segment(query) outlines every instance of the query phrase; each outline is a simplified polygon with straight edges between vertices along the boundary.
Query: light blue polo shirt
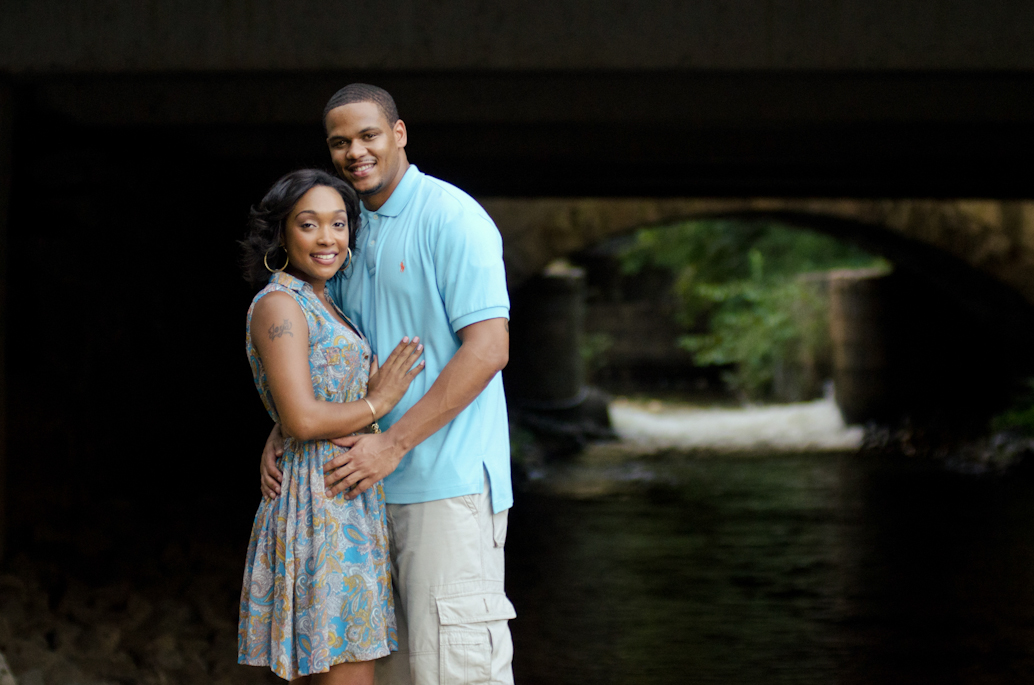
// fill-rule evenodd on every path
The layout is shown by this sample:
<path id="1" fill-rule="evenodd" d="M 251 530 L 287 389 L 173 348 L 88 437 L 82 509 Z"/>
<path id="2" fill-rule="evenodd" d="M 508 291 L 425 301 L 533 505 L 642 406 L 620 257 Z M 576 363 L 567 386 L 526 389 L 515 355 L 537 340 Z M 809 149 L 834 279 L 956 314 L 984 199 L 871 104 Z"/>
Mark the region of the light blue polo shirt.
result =
<path id="1" fill-rule="evenodd" d="M 509 302 L 502 256 L 502 239 L 493 221 L 477 202 L 456 187 L 422 173 L 412 164 L 382 208 L 372 213 L 364 207 L 353 265 L 328 283 L 330 295 L 368 337 L 379 360 L 384 360 L 404 336 L 419 336 L 424 346 L 425 371 L 417 376 L 400 402 L 378 422 L 384 430 L 392 425 L 425 394 L 461 345 L 455 332 L 468 325 L 493 318 L 509 318 Z M 400 504 L 423 502 L 482 492 L 486 471 L 490 482 L 494 512 L 499 512 L 512 506 L 508 424 L 501 375 L 497 373 L 483 392 L 453 420 L 405 455 L 396 470 L 382 481 L 388 503 Z"/>

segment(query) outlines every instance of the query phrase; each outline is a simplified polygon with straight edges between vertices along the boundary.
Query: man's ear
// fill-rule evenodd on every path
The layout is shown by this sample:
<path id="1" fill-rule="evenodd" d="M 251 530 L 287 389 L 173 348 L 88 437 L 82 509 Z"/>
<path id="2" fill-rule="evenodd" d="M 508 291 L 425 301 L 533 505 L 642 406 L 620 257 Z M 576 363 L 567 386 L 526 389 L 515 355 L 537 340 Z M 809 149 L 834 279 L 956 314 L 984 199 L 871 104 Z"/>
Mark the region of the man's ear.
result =
<path id="1" fill-rule="evenodd" d="M 403 148 L 407 145 L 408 136 L 405 124 L 403 120 L 399 119 L 393 126 L 393 131 L 396 138 L 397 147 Z"/>

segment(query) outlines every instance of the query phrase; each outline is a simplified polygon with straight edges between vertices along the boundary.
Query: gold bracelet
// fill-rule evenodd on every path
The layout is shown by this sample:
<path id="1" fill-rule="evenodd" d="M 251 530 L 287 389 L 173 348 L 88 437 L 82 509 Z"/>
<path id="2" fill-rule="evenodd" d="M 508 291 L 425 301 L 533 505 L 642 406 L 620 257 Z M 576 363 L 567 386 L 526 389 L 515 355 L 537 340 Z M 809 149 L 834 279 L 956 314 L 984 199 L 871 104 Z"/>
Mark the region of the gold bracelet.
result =
<path id="1" fill-rule="evenodd" d="M 372 423 L 377 421 L 376 411 L 373 404 L 365 397 L 362 398 L 362 400 L 367 403 L 370 409 L 373 419 Z"/>

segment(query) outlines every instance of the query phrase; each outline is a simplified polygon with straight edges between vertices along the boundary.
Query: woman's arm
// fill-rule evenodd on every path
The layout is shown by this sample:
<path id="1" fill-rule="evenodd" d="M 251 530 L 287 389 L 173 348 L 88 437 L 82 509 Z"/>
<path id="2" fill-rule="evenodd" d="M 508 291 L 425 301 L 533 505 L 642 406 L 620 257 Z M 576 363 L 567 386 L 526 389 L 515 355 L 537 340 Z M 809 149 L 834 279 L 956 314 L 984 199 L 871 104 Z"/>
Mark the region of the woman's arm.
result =
<path id="1" fill-rule="evenodd" d="M 469 325 L 456 333 L 461 339 L 460 348 L 443 369 L 426 394 L 385 432 L 378 435 L 351 436 L 334 440 L 335 444 L 351 448 L 347 454 L 338 456 L 325 464 L 325 481 L 329 497 L 350 488 L 349 498 L 354 498 L 393 471 L 406 453 L 448 423 L 475 400 L 496 374 L 506 366 L 509 356 L 509 325 L 507 319 L 495 318 Z"/>
<path id="2" fill-rule="evenodd" d="M 342 403 L 317 400 L 313 391 L 309 360 L 308 328 L 303 312 L 293 298 L 285 293 L 274 292 L 263 297 L 255 306 L 251 322 L 251 337 L 264 366 L 270 390 L 285 433 L 303 441 L 336 437 L 358 431 L 389 411 L 397 403 L 415 375 L 423 369 L 422 365 L 412 367 L 423 348 L 415 341 L 404 339 L 376 373 L 380 382 L 372 383 L 369 398 L 377 412 L 372 415 L 370 407 L 364 400 Z"/>

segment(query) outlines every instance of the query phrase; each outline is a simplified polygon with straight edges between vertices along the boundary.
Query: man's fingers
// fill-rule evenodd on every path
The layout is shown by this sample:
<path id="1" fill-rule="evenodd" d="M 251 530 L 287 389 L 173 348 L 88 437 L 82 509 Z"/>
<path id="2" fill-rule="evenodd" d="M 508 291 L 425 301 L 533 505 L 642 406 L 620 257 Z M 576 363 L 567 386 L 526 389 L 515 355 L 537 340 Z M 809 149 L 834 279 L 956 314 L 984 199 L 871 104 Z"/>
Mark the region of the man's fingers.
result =
<path id="1" fill-rule="evenodd" d="M 337 473 L 333 474 L 333 481 L 331 481 L 332 476 L 325 476 L 325 493 L 328 498 L 333 497 L 351 487 L 353 479 L 355 481 L 355 473 L 350 471 L 345 473 L 343 468 L 343 473 Z"/>
<path id="2" fill-rule="evenodd" d="M 336 474 L 328 474 L 324 479 L 325 493 L 328 498 L 332 497 L 343 490 L 348 487 L 344 478 Z"/>
<path id="3" fill-rule="evenodd" d="M 339 447 L 352 448 L 359 440 L 363 436 L 354 435 L 331 439 L 331 442 Z M 342 459 L 342 456 L 339 456 L 334 459 Z"/>
<path id="4" fill-rule="evenodd" d="M 325 476 L 325 494 L 329 498 L 348 490 L 347 498 L 352 499 L 371 487 L 376 480 L 372 479 L 372 475 L 362 468 L 356 468 L 351 465 L 337 470 L 334 474 Z"/>
<path id="5" fill-rule="evenodd" d="M 356 498 L 371 487 L 373 483 L 368 478 L 360 481 L 346 494 L 346 499 L 352 500 Z"/>
<path id="6" fill-rule="evenodd" d="M 348 453 L 345 453 L 334 458 L 326 463 L 323 470 L 326 478 L 333 472 L 344 467 L 348 464 L 350 457 Z"/>
<path id="7" fill-rule="evenodd" d="M 377 355 L 372 355 L 372 359 L 369 373 L 369 377 L 375 375 L 378 371 L 379 367 Z"/>

